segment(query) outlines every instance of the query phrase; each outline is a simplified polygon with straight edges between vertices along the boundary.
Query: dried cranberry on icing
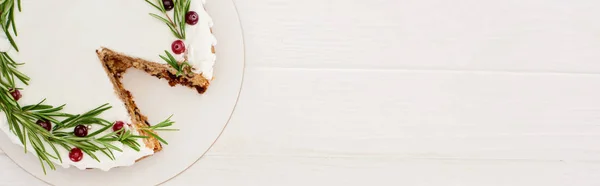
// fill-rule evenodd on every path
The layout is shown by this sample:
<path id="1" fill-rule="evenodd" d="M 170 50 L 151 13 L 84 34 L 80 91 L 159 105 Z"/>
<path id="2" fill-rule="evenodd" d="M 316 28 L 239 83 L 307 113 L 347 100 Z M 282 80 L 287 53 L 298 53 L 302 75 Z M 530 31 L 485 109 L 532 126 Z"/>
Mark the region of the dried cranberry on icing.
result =
<path id="1" fill-rule="evenodd" d="M 82 137 L 84 137 L 88 135 L 88 127 L 84 125 L 78 125 L 74 128 L 74 132 L 75 136 Z"/>
<path id="2" fill-rule="evenodd" d="M 180 40 L 177 40 L 173 42 L 171 48 L 172 46 L 172 49 L 173 53 L 177 54 L 181 54 L 181 53 L 185 52 L 185 46 L 184 42 Z"/>
<path id="3" fill-rule="evenodd" d="M 186 13 L 185 19 L 187 24 L 192 25 L 198 24 L 197 23 L 199 19 L 199 15 L 194 11 L 190 11 Z"/>
<path id="4" fill-rule="evenodd" d="M 81 149 L 74 147 L 76 148 L 71 149 L 70 154 L 69 152 L 69 157 L 73 162 L 77 162 L 81 161 L 83 157 L 83 153 Z"/>

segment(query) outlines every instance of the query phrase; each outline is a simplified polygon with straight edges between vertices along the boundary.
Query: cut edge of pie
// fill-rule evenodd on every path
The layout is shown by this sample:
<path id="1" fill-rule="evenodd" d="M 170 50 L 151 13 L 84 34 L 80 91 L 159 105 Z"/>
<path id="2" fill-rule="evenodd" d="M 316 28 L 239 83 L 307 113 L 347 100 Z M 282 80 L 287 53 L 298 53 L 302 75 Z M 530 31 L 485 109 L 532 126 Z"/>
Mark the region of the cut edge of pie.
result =
<path id="1" fill-rule="evenodd" d="M 203 74 L 191 73 L 192 69 L 188 66 L 184 69 L 185 75 L 177 76 L 177 70 L 176 70 L 167 64 L 163 64 L 146 60 L 141 58 L 131 57 L 104 47 L 100 47 L 96 52 L 108 76 L 114 87 L 116 93 L 125 105 L 131 117 L 133 128 L 138 131 L 140 135 L 147 136 L 149 137 L 142 140 L 144 141 L 146 147 L 153 150 L 155 152 L 162 151 L 162 146 L 158 140 L 139 128 L 141 128 L 150 126 L 146 116 L 142 114 L 136 104 L 130 91 L 124 88 L 121 79 L 128 69 L 132 68 L 144 71 L 145 72 L 160 79 L 167 79 L 169 86 L 181 85 L 189 87 L 196 90 L 198 93 L 203 94 L 207 89 L 210 84 L 210 81 L 201 75 Z"/>

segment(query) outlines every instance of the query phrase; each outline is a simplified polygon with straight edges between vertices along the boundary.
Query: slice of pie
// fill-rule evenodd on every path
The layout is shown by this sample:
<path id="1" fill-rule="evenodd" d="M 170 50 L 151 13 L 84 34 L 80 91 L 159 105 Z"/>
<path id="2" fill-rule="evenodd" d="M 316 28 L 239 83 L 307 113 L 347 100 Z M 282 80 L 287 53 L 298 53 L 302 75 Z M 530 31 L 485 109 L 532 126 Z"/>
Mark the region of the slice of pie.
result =
<path id="1" fill-rule="evenodd" d="M 149 61 L 139 58 L 131 57 L 121 53 L 116 52 L 110 49 L 104 47 L 97 50 L 96 52 L 103 66 L 119 97 L 124 103 L 134 124 L 135 124 L 134 128 L 140 128 L 150 126 L 150 124 L 147 120 L 147 117 L 142 114 L 136 105 L 132 95 L 129 91 L 125 89 L 121 80 L 124 74 L 131 68 L 141 70 L 160 79 L 166 79 L 170 86 L 181 85 L 195 89 L 200 94 L 204 93 L 207 89 L 210 83 L 211 82 L 201 74 L 193 73 L 193 66 L 187 66 L 183 69 L 184 73 L 179 75 L 177 70 L 167 64 Z M 153 149 L 154 152 L 158 152 L 162 149 L 161 145 L 156 138 L 148 138 L 143 140 L 148 148 Z M 138 130 L 141 135 L 148 135 L 146 132 Z"/>

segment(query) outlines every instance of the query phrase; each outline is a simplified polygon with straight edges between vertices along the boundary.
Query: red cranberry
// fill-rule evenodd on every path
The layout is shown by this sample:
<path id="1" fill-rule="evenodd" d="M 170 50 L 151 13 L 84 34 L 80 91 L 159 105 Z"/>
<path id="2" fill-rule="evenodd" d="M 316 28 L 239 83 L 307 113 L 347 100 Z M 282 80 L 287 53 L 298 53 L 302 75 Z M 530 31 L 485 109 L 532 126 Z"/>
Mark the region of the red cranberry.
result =
<path id="1" fill-rule="evenodd" d="M 74 162 L 78 162 L 81 161 L 83 157 L 83 153 L 82 150 L 76 147 L 72 149 L 71 150 L 69 154 L 69 158 Z"/>
<path id="2" fill-rule="evenodd" d="M 14 100 L 18 101 L 22 96 L 19 90 L 17 89 L 10 89 L 9 91 L 12 96 Z"/>
<path id="3" fill-rule="evenodd" d="M 162 0 L 163 5 L 166 11 L 169 11 L 173 9 L 174 8 L 174 4 L 172 0 Z"/>
<path id="4" fill-rule="evenodd" d="M 115 131 L 118 131 L 122 129 L 123 129 L 124 125 L 125 125 L 123 121 L 119 121 L 115 122 L 115 123 L 112 128 L 114 132 Z M 121 132 L 118 133 L 119 135 L 123 133 Z"/>
<path id="5" fill-rule="evenodd" d="M 194 11 L 190 11 L 186 13 L 185 19 L 187 24 L 192 25 L 198 24 L 197 23 L 199 19 L 199 15 Z"/>
<path id="6" fill-rule="evenodd" d="M 47 120 L 43 119 L 41 119 L 37 121 L 36 124 L 37 124 L 48 131 L 52 130 L 51 129 L 51 122 Z"/>
<path id="7" fill-rule="evenodd" d="M 75 136 L 82 137 L 83 137 L 87 136 L 88 132 L 88 127 L 83 125 L 78 125 L 74 128 L 74 132 Z"/>
<path id="8" fill-rule="evenodd" d="M 185 52 L 185 47 L 184 42 L 180 40 L 177 40 L 173 42 L 171 48 L 172 46 L 172 49 L 173 53 L 177 54 L 181 54 L 181 53 Z"/>

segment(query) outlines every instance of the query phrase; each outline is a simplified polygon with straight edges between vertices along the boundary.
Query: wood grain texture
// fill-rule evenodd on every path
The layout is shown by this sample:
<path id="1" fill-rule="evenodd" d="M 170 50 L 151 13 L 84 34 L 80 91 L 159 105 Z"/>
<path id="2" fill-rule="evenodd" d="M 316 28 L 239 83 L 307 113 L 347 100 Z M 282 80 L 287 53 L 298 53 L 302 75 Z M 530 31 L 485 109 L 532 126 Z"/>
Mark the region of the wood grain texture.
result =
<path id="1" fill-rule="evenodd" d="M 548 1 L 538 0 L 516 1 L 468 0 L 457 2 L 438 0 L 375 0 L 369 1 L 347 0 L 260 0 L 248 1 L 236 0 L 245 36 L 247 69 L 241 97 L 233 117 L 224 134 L 207 155 L 193 167 L 166 185 L 345 185 L 543 185 L 548 186 L 571 185 L 599 185 L 600 163 L 600 79 L 600 42 L 599 1 Z M 0 172 L 0 184 L 25 185 L 40 183 L 11 163 L 0 153 L 0 166 L 14 171 L 10 173 Z"/>
<path id="2" fill-rule="evenodd" d="M 249 65 L 284 67 L 318 68 L 387 69 L 391 68 L 426 69 L 456 69 L 481 70 L 530 71 L 585 72 L 600 72 L 600 68 L 594 59 L 600 58 L 600 54 L 596 51 L 600 50 L 600 24 L 595 17 L 600 17 L 600 3 L 593 1 L 573 1 L 517 0 L 501 1 L 483 0 L 465 0 L 460 2 L 440 0 L 306 0 L 302 1 L 280 0 L 238 1 L 239 11 L 246 37 Z"/>
<path id="3" fill-rule="evenodd" d="M 165 184 L 169 186 L 190 185 L 190 181 L 194 181 L 194 185 L 250 185 L 254 186 L 271 185 L 301 186 L 312 185 L 371 185 L 394 186 L 400 185 L 423 186 L 436 186 L 440 185 L 449 186 L 479 185 L 494 186 L 529 185 L 575 185 L 590 186 L 600 184 L 597 178 L 599 165 L 595 163 L 570 163 L 547 161 L 501 161 L 479 160 L 433 160 L 411 159 L 381 158 L 347 158 L 313 157 L 231 156 L 214 156 L 210 155 L 197 164 L 196 168 L 190 170 L 183 175 Z"/>
<path id="4" fill-rule="evenodd" d="M 252 68 L 247 73 L 247 81 L 235 114 L 224 136 L 212 152 L 221 155 L 259 155 L 387 157 L 483 159 L 582 160 L 600 160 L 600 124 L 600 98 L 594 98 L 600 91 L 592 87 L 600 87 L 600 76 L 580 75 L 422 71 L 308 70 L 269 68 Z"/>
<path id="5" fill-rule="evenodd" d="M 209 185 L 299 185 L 329 184 L 364 185 L 371 182 L 380 185 L 562 185 L 574 181 L 579 185 L 595 185 L 594 177 L 600 170 L 598 146 L 600 142 L 599 109 L 600 100 L 593 97 L 600 92 L 594 89 L 600 82 L 600 76 L 579 74 L 479 72 L 392 70 L 349 70 L 289 69 L 262 67 L 248 69 L 244 91 L 235 114 L 226 131 L 204 160 L 170 183 L 176 185 L 192 180 Z"/>

